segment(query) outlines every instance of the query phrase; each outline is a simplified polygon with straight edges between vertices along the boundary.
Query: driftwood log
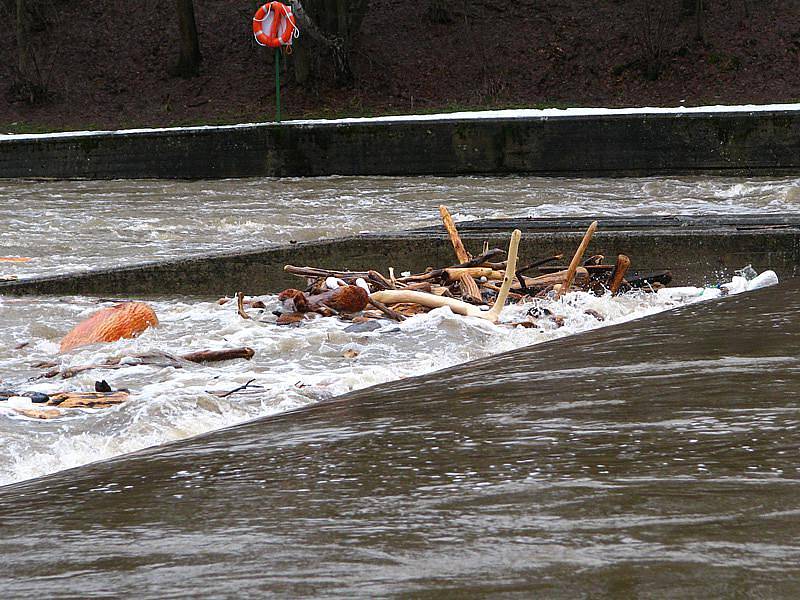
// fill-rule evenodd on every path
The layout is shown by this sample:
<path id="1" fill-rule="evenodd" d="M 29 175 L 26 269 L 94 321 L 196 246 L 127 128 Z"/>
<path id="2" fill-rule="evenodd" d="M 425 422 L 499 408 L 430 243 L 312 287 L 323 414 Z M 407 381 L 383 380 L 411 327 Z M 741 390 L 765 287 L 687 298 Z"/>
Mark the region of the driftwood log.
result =
<path id="1" fill-rule="evenodd" d="M 598 225 L 597 221 L 593 221 L 587 230 L 578 248 L 575 253 L 567 271 L 567 274 L 564 282 L 556 293 L 556 298 L 569 292 L 571 286 L 577 269 L 596 229 Z"/>
<path id="2" fill-rule="evenodd" d="M 625 255 L 619 254 L 612 275 L 611 274 L 610 290 L 613 296 L 617 294 L 623 282 L 626 273 L 631 264 L 630 258 Z"/>
<path id="3" fill-rule="evenodd" d="M 215 362 L 236 359 L 251 359 L 255 353 L 253 349 L 245 347 L 231 349 L 215 350 L 203 350 L 177 356 L 164 352 L 154 352 L 109 359 L 102 363 L 85 365 L 68 368 L 62 371 L 57 367 L 43 374 L 44 379 L 59 376 L 64 379 L 70 378 L 83 372 L 95 369 L 120 369 L 128 366 L 151 365 L 166 367 L 182 368 L 189 363 L 196 363 Z"/>
<path id="4" fill-rule="evenodd" d="M 369 297 L 385 304 L 403 303 L 407 302 L 414 303 L 430 308 L 448 306 L 454 313 L 466 316 L 472 316 L 487 320 L 496 324 L 510 291 L 516 265 L 518 249 L 522 233 L 518 230 L 514 230 L 511 237 L 508 254 L 508 267 L 500 291 L 493 307 L 488 310 L 484 310 L 472 304 L 453 298 L 449 298 L 421 292 L 404 290 L 390 290 L 375 292 Z"/>
<path id="5" fill-rule="evenodd" d="M 112 392 L 65 392 L 50 395 L 50 400 L 45 404 L 48 406 L 56 406 L 60 408 L 107 408 L 124 402 L 128 400 L 131 395 L 126 391 L 120 390 Z"/>
<path id="6" fill-rule="evenodd" d="M 467 263 L 472 260 L 472 256 L 467 252 L 465 248 L 452 218 L 446 206 L 440 205 L 439 210 L 444 226 L 447 232 L 457 258 L 460 263 Z M 474 278 L 469 272 L 462 272 L 457 278 L 461 292 L 462 297 L 467 301 L 479 303 L 482 301 L 480 291 Z"/>

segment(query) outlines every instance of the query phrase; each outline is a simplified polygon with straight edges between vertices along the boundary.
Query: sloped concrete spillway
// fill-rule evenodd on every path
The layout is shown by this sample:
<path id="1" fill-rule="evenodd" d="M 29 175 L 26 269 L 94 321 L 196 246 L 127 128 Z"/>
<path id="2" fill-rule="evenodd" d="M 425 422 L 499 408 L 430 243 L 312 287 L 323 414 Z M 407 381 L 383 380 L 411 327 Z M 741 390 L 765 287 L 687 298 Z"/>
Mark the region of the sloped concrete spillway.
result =
<path id="1" fill-rule="evenodd" d="M 112 269 L 98 269 L 82 273 L 0 283 L 0 294 L 67 294 L 132 296 L 137 295 L 222 295 L 245 289 L 249 294 L 275 292 L 298 283 L 298 279 L 283 272 L 283 266 L 289 264 L 358 270 L 373 268 L 385 271 L 391 266 L 398 271 L 422 271 L 428 266 L 452 263 L 452 248 L 441 227 L 386 234 L 367 234 L 323 241 L 269 246 L 244 252 L 221 253 Z M 670 268 L 678 285 L 718 283 L 750 263 L 757 271 L 772 269 L 782 278 L 796 276 L 800 263 L 800 216 L 770 214 L 761 216 L 709 217 L 687 216 L 599 218 L 599 229 L 589 249 L 591 253 L 614 257 L 620 252 L 629 255 L 637 272 L 643 273 Z M 491 247 L 506 247 L 510 231 L 518 227 L 523 233 L 522 260 L 534 259 L 575 248 L 591 219 L 531 219 L 491 220 L 459 223 L 459 229 L 467 246 L 477 253 L 486 240 Z"/>

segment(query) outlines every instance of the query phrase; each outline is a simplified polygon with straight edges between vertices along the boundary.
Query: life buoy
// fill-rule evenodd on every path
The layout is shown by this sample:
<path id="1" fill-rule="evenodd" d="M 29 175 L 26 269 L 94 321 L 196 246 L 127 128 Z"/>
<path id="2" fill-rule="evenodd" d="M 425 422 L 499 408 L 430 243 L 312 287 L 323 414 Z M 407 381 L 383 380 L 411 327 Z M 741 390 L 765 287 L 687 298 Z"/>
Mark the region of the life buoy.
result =
<path id="1" fill-rule="evenodd" d="M 253 19 L 253 32 L 256 40 L 260 45 L 274 48 L 291 45 L 294 37 L 299 34 L 291 8 L 280 2 L 268 2 L 258 9 Z"/>

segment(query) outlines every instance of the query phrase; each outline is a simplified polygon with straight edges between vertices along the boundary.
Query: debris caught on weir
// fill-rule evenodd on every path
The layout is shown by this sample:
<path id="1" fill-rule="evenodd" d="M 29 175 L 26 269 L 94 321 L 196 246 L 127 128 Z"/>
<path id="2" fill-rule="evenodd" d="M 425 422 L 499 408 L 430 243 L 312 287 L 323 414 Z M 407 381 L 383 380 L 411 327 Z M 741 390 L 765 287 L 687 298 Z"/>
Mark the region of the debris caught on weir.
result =
<path id="1" fill-rule="evenodd" d="M 568 265 L 553 264 L 565 258 L 563 253 L 539 259 L 524 265 L 517 264 L 522 233 L 515 229 L 511 234 L 508 249 L 490 248 L 485 243 L 483 252 L 476 257 L 469 254 L 447 207 L 440 206 L 439 211 L 455 256 L 453 264 L 438 268 L 430 267 L 422 273 L 404 273 L 397 278 L 394 268 L 388 268 L 388 277 L 376 270 L 352 271 L 286 265 L 284 271 L 307 280 L 303 290 L 292 288 L 284 290 L 279 296 L 283 309 L 276 312 L 278 325 L 298 324 L 314 314 L 359 322 L 370 319 L 387 319 L 399 321 L 411 316 L 445 306 L 456 314 L 500 323 L 501 313 L 506 303 L 523 303 L 542 298 L 558 299 L 571 291 L 582 291 L 600 295 L 608 293 L 614 295 L 634 289 L 654 292 L 672 282 L 671 272 L 665 271 L 627 278 L 632 260 L 623 253 L 614 258 L 614 264 L 606 264 L 602 254 L 583 258 L 598 227 L 596 221 L 589 226 Z M 531 315 L 529 321 L 507 325 L 535 326 L 535 317 Z"/>
<path id="2" fill-rule="evenodd" d="M 500 326 L 549 329 L 565 325 L 559 309 L 578 304 L 568 294 L 576 292 L 598 296 L 615 296 L 635 290 L 677 300 L 713 298 L 777 284 L 777 276 L 772 270 L 758 274 L 749 265 L 730 281 L 715 288 L 668 287 L 673 278 L 669 269 L 646 274 L 631 272 L 632 258 L 622 253 L 608 259 L 600 254 L 586 256 L 599 225 L 592 221 L 576 248 L 561 248 L 556 254 L 532 259 L 525 254 L 520 229 L 511 231 L 507 249 L 491 248 L 485 241 L 480 254 L 470 255 L 446 206 L 439 206 L 440 217 L 453 252 L 453 259 L 444 265 L 430 266 L 418 274 L 388 266 L 385 275 L 376 268 L 356 271 L 285 265 L 284 271 L 302 279 L 306 285 L 284 289 L 276 297 L 282 308 L 275 311 L 277 325 L 298 325 L 321 317 L 351 322 L 343 331 L 359 333 L 383 329 L 387 321 L 401 322 L 418 314 L 445 307 L 457 316 L 477 318 Z M 132 399 L 130 390 L 114 390 L 105 380 L 97 381 L 93 391 L 66 391 L 55 393 L 0 390 L 0 407 L 28 419 L 51 419 L 70 415 L 70 411 L 113 407 Z M 213 362 L 251 359 L 255 353 L 251 347 L 238 347 L 174 354 L 158 350 L 113 357 L 94 358 L 92 363 L 67 366 L 58 362 L 39 363 L 33 366 L 47 370 L 38 379 L 69 379 L 91 370 L 115 370 L 144 365 L 180 369 Z M 123 301 L 97 311 L 75 326 L 60 342 L 61 353 L 85 346 L 136 337 L 160 323 L 153 308 L 142 301 Z M 219 298 L 218 305 L 233 305 L 238 315 L 231 316 L 248 328 L 263 321 L 255 311 L 269 311 L 268 303 L 238 291 L 233 298 Z M 205 391 L 221 399 L 264 389 L 252 379 L 233 389 Z M 582 314 L 602 322 L 607 316 L 587 307 Z M 360 349 L 348 348 L 341 355 L 348 360 L 358 360 Z M 520 305 L 512 318 L 502 312 L 508 304 Z M 398 331 L 398 326 L 384 329 Z"/>

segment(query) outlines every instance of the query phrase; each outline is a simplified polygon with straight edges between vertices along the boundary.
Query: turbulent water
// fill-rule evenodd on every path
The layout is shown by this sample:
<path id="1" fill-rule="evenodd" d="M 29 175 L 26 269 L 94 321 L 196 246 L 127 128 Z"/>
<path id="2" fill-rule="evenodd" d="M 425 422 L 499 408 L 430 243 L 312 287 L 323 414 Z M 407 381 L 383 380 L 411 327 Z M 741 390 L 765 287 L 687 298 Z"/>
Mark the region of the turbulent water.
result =
<path id="1" fill-rule="evenodd" d="M 307 179 L 259 179 L 211 181 L 0 181 L 0 256 L 21 256 L 33 259 L 25 264 L 0 263 L 0 275 L 23 277 L 126 264 L 220 250 L 238 250 L 264 244 L 332 237 L 364 231 L 387 231 L 439 224 L 438 204 L 449 205 L 457 221 L 477 218 L 671 214 L 697 214 L 790 213 L 800 211 L 800 179 L 697 178 L 568 179 L 519 177 L 413 178 L 362 177 L 328 177 Z"/>
<path id="2" fill-rule="evenodd" d="M 800 474 L 796 458 L 800 439 L 800 286 L 795 279 L 777 287 L 684 308 L 432 374 L 361 391 L 335 401 L 150 451 L 0 490 L 0 552 L 4 558 L 1 586 L 5 596 L 79 597 L 133 595 L 139 598 L 209 596 L 418 597 L 795 598 L 800 594 Z M 432 316 L 439 326 L 385 335 L 401 348 L 395 369 L 442 354 L 432 339 L 446 334 L 479 350 L 502 349 L 504 336 L 493 329 L 472 331 L 463 321 Z M 335 371 L 347 372 L 339 358 L 341 339 L 325 342 Z M 79 306 L 38 306 L 30 312 L 78 312 Z M 176 325 L 180 309 L 176 306 L 166 325 Z M 205 327 L 209 306 L 194 326 Z M 243 333 L 262 325 L 230 327 Z M 160 410 L 169 410 L 166 388 Z M 309 357 L 300 343 L 292 352 Z"/>
<path id="3" fill-rule="evenodd" d="M 0 389 L 49 392 L 93 389 L 95 381 L 106 379 L 113 387 L 131 389 L 131 400 L 116 408 L 94 411 L 67 411 L 54 421 L 37 421 L 20 415 L 15 409 L 31 405 L 28 401 L 0 402 L 0 485 L 35 477 L 302 406 L 371 385 L 425 373 L 508 350 L 632 319 L 719 294 L 713 289 L 701 297 L 673 299 L 649 293 L 616 298 L 575 294 L 549 308 L 565 322 L 561 328 L 552 317 L 540 318 L 538 329 L 500 327 L 438 311 L 371 333 L 346 332 L 346 324 L 328 318 L 296 328 L 277 327 L 271 311 L 278 307 L 274 297 L 265 297 L 268 307 L 251 321 L 241 320 L 232 305 L 220 306 L 208 298 L 162 298 L 153 303 L 162 325 L 135 339 L 58 356 L 58 341 L 73 325 L 100 307 L 95 298 L 0 298 Z M 606 180 L 525 178 L 329 178 L 291 180 L 52 182 L 0 181 L 0 256 L 30 256 L 29 263 L 0 263 L 0 273 L 28 276 L 180 256 L 203 251 L 240 249 L 263 243 L 437 224 L 439 203 L 448 204 L 458 219 L 521 216 L 785 212 L 800 209 L 800 179 L 628 179 Z M 151 351 L 179 354 L 199 349 L 228 348 L 247 345 L 257 351 L 254 360 L 186 367 L 131 366 L 117 370 L 95 369 L 66 380 L 39 378 L 48 369 L 31 365 L 54 360 L 63 369 Z M 505 321 L 523 319 L 525 308 L 507 310 Z M 249 388 L 223 398 L 217 395 L 249 383 Z"/>
<path id="4" fill-rule="evenodd" d="M 298 328 L 277 325 L 272 311 L 280 307 L 274 296 L 264 296 L 268 309 L 251 311 L 255 320 L 242 320 L 233 304 L 178 298 L 152 302 L 161 324 L 138 338 L 58 354 L 58 341 L 72 326 L 100 307 L 90 298 L 0 298 L 0 389 L 46 392 L 92 390 L 97 380 L 107 380 L 114 389 L 130 389 L 133 397 L 125 404 L 107 410 L 65 410 L 62 418 L 44 422 L 21 415 L 16 409 L 35 408 L 29 399 L 0 402 L 0 485 L 191 436 L 260 416 L 281 412 L 368 386 L 428 372 L 516 348 L 636 318 L 720 294 L 718 289 L 707 289 L 702 296 L 686 298 L 640 292 L 614 298 L 575 292 L 558 301 L 542 301 L 536 306 L 553 312 L 538 319 L 538 329 L 494 325 L 479 319 L 454 316 L 447 308 L 416 316 L 399 325 L 389 323 L 376 332 L 358 333 L 344 331 L 348 324 L 335 319 L 317 319 Z M 165 351 L 178 355 L 201 349 L 222 349 L 243 346 L 252 347 L 256 353 L 252 360 L 180 368 L 135 364 L 122 369 L 94 369 L 65 380 L 60 377 L 41 379 L 41 375 L 50 369 L 30 365 L 55 360 L 61 370 L 154 351 Z M 502 319 L 507 322 L 523 321 L 532 304 L 506 308 Z M 233 390 L 250 382 L 250 387 L 222 399 L 213 393 Z M 562 327 L 555 317 L 564 318 Z"/>

